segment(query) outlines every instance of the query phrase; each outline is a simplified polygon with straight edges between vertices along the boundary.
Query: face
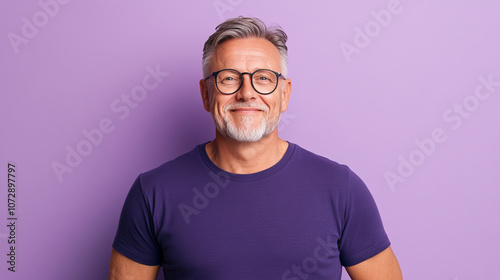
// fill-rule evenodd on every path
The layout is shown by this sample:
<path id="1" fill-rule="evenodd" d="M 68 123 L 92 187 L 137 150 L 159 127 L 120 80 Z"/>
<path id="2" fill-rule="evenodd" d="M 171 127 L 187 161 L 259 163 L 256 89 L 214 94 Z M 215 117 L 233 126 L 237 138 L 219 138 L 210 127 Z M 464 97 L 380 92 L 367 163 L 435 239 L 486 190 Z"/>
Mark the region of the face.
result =
<path id="1" fill-rule="evenodd" d="M 262 95 L 256 92 L 251 85 L 250 75 L 243 75 L 243 83 L 241 87 L 235 94 L 225 95 L 219 92 L 215 85 L 215 79 L 201 80 L 200 87 L 205 109 L 211 113 L 218 132 L 224 136 L 240 142 L 255 142 L 274 133 L 277 133 L 276 129 L 281 113 L 286 111 L 288 103 L 291 86 L 290 80 L 279 79 L 279 84 L 275 91 L 267 95 Z M 213 54 L 210 65 L 210 73 L 224 69 L 234 69 L 240 72 L 253 72 L 259 69 L 270 69 L 277 72 L 281 72 L 281 62 L 279 52 L 273 44 L 262 38 L 247 38 L 243 39 L 231 39 L 219 45 Z"/>

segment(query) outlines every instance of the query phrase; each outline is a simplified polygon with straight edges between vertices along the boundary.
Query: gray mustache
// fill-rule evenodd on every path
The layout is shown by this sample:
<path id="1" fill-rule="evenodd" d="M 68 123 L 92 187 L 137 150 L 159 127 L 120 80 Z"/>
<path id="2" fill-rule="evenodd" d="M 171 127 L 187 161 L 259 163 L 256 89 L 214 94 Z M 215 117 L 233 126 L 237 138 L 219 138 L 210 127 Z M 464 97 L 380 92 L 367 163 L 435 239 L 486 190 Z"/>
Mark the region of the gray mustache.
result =
<path id="1" fill-rule="evenodd" d="M 261 104 L 254 102 L 238 102 L 236 103 L 235 103 L 224 106 L 223 110 L 226 112 L 229 110 L 231 110 L 241 108 L 253 108 L 261 110 L 265 112 L 267 112 L 269 111 L 269 107 L 263 104 Z"/>

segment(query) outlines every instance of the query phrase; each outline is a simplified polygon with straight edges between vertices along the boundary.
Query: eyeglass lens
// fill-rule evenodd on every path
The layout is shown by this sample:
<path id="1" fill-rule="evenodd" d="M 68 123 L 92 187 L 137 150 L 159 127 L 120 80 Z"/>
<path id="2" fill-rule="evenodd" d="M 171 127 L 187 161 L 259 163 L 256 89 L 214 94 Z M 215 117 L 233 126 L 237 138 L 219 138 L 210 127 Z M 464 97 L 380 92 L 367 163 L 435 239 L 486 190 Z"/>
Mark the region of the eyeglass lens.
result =
<path id="1" fill-rule="evenodd" d="M 275 90 L 278 80 L 277 76 L 274 72 L 265 69 L 261 69 L 251 74 L 251 80 L 253 88 L 258 92 L 262 94 L 268 94 Z M 224 70 L 218 73 L 216 80 L 217 86 L 220 91 L 225 94 L 231 94 L 236 92 L 240 87 L 243 81 L 243 75 L 237 71 L 228 69 L 229 70 Z"/>

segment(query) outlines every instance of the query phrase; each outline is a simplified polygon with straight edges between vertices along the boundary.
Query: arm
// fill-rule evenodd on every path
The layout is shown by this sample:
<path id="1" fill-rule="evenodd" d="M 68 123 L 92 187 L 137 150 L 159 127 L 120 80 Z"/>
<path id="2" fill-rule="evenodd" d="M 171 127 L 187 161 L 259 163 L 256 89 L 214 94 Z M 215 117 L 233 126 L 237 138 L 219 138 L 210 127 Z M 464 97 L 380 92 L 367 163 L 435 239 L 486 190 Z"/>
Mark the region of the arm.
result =
<path id="1" fill-rule="evenodd" d="M 352 280 L 401 280 L 403 279 L 401 270 L 398 262 L 390 246 L 387 249 L 376 255 L 360 263 L 346 268 L 346 272 L 347 271 Z"/>
<path id="2" fill-rule="evenodd" d="M 155 280 L 157 276 L 159 269 L 159 265 L 155 266 L 150 266 L 141 264 L 134 261 L 124 256 L 114 249 L 112 249 L 110 268 L 110 271 L 108 280 Z"/>

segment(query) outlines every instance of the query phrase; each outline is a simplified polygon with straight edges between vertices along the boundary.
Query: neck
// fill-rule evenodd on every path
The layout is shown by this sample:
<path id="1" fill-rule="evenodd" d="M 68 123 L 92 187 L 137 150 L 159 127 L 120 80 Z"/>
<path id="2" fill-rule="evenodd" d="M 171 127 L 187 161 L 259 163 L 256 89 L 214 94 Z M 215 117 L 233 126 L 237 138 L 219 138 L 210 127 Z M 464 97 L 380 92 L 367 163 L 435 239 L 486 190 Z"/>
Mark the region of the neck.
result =
<path id="1" fill-rule="evenodd" d="M 269 168 L 279 162 L 285 153 L 288 147 L 288 143 L 282 139 L 278 138 L 277 129 L 272 133 L 256 142 L 239 142 L 225 137 L 216 131 L 216 137 L 213 141 L 208 143 L 205 148 L 208 155 L 212 162 L 220 168 L 228 172 L 238 174 L 249 174 L 258 172 Z"/>

